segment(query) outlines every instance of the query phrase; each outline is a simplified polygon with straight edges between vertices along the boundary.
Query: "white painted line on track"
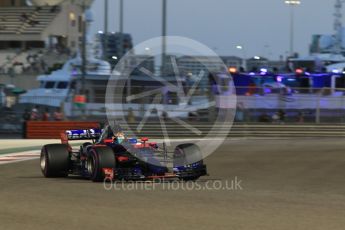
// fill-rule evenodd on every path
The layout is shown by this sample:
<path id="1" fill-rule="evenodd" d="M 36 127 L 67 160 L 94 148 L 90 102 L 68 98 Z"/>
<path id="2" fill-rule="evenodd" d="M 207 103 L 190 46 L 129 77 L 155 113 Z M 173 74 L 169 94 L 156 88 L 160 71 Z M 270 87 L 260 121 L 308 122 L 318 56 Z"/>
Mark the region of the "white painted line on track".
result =
<path id="1" fill-rule="evenodd" d="M 8 164 L 13 163 L 19 162 L 36 159 L 39 158 L 40 154 L 40 152 L 39 150 L 36 150 L 32 151 L 25 151 L 16 153 L 6 154 L 0 155 L 0 165 Z"/>

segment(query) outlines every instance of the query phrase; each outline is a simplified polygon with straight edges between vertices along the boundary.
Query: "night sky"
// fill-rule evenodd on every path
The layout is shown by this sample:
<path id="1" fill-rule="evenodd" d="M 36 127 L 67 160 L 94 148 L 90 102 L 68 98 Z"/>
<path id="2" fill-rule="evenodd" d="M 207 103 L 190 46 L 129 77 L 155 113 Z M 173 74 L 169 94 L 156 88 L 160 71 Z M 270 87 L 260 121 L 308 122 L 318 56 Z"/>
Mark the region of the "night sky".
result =
<path id="1" fill-rule="evenodd" d="M 245 48 L 245 56 L 250 57 L 256 55 L 265 56 L 271 59 L 278 59 L 280 55 L 286 56 L 289 50 L 290 22 L 290 10 L 283 0 L 198 0 L 168 0 L 168 35 L 184 36 L 201 42 L 208 46 L 220 55 L 229 55 L 244 56 L 243 52 L 234 48 L 239 44 Z M 295 51 L 307 56 L 312 34 L 333 34 L 333 18 L 335 0 L 302 0 L 302 4 L 294 9 L 295 31 Z M 125 0 L 125 13 L 124 32 L 131 33 L 136 44 L 151 38 L 161 35 L 161 0 Z M 92 34 L 103 29 L 104 0 L 95 0 L 92 9 L 94 20 L 91 30 Z M 119 0 L 109 0 L 109 31 L 119 31 Z"/>

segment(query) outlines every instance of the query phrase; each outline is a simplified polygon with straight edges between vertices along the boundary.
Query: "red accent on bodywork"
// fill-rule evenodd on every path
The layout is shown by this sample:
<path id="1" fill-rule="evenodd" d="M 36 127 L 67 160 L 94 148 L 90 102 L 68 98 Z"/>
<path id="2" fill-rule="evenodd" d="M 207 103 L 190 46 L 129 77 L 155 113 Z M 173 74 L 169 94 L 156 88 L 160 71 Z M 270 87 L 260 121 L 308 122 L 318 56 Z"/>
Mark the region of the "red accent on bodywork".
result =
<path id="1" fill-rule="evenodd" d="M 72 150 L 72 146 L 69 144 L 67 134 L 65 132 L 61 132 L 60 135 L 61 142 L 62 144 L 66 144 L 68 147 L 68 151 L 71 152 Z"/>
<path id="2" fill-rule="evenodd" d="M 141 140 L 143 142 L 145 142 L 149 140 L 147 137 L 142 137 Z"/>
<path id="3" fill-rule="evenodd" d="M 114 170 L 111 168 L 104 168 L 102 169 L 105 176 L 105 181 L 110 180 L 112 181 L 114 178 Z"/>
<path id="4" fill-rule="evenodd" d="M 118 156 L 117 159 L 120 163 L 121 162 L 128 161 L 130 159 L 128 157 L 124 156 Z"/>
<path id="5" fill-rule="evenodd" d="M 80 160 L 82 161 L 86 161 L 87 159 L 87 157 L 85 156 L 80 156 Z"/>
<path id="6" fill-rule="evenodd" d="M 141 148 L 146 148 L 153 147 L 148 143 L 142 143 L 140 144 L 136 144 L 135 143 L 134 148 L 140 149 Z"/>
<path id="7" fill-rule="evenodd" d="M 106 147 L 106 145 L 102 144 L 97 144 L 93 145 L 93 147 Z"/>
<path id="8" fill-rule="evenodd" d="M 157 146 L 157 142 L 150 142 L 149 144 L 151 147 L 156 148 Z"/>
<path id="9" fill-rule="evenodd" d="M 103 142 L 106 143 L 113 143 L 114 142 L 113 139 L 104 139 Z"/>
<path id="10" fill-rule="evenodd" d="M 68 138 L 66 133 L 64 132 L 60 132 L 60 137 L 62 145 L 63 144 L 68 144 Z"/>
<path id="11" fill-rule="evenodd" d="M 177 176 L 176 174 L 172 173 L 166 173 L 165 175 L 159 176 L 158 175 L 152 176 L 148 176 L 147 179 L 157 179 L 172 178 L 176 178 Z"/>

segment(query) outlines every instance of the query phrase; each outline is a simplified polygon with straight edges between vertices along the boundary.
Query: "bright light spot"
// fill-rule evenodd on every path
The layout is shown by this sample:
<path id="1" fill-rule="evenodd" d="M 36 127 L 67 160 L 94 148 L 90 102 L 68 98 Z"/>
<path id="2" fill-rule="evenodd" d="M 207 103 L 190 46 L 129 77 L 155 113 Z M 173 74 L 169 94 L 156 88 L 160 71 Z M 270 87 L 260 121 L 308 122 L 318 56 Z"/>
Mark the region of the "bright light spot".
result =
<path id="1" fill-rule="evenodd" d="M 283 79 L 283 77 L 281 76 L 277 76 L 276 80 L 277 78 L 277 82 L 281 83 Z"/>
<path id="2" fill-rule="evenodd" d="M 264 73 L 267 73 L 269 71 L 265 68 L 261 68 L 260 71 Z"/>
<path id="3" fill-rule="evenodd" d="M 145 51 L 150 51 L 150 48 L 149 47 L 145 47 Z"/>
<path id="4" fill-rule="evenodd" d="M 254 56 L 255 61 L 256 60 L 260 60 L 261 58 L 258 56 Z"/>
<path id="5" fill-rule="evenodd" d="M 230 67 L 229 70 L 230 73 L 236 73 L 237 71 L 238 70 L 234 67 Z"/>
<path id="6" fill-rule="evenodd" d="M 239 49 L 243 49 L 243 47 L 239 45 L 237 45 L 236 48 Z"/>
<path id="7" fill-rule="evenodd" d="M 101 31 L 98 31 L 99 34 L 103 34 L 103 31 L 99 30 Z"/>
<path id="8" fill-rule="evenodd" d="M 118 58 L 116 56 L 112 56 L 112 59 L 117 60 Z"/>
<path id="9" fill-rule="evenodd" d="M 334 69 L 333 68 L 332 73 L 340 73 L 340 71 L 336 69 Z"/>
<path id="10" fill-rule="evenodd" d="M 76 20 L 76 16 L 74 12 L 70 12 L 69 15 L 70 22 L 71 21 L 75 21 Z"/>
<path id="11" fill-rule="evenodd" d="M 300 5 L 301 3 L 301 1 L 299 0 L 286 0 L 285 3 L 285 4 L 292 5 Z"/>
<path id="12" fill-rule="evenodd" d="M 297 68 L 295 72 L 297 73 L 295 74 L 303 74 L 303 70 L 299 68 L 298 69 Z"/>
<path id="13" fill-rule="evenodd" d="M 254 72 L 250 72 L 249 75 L 251 76 L 255 76 L 255 73 Z"/>
<path id="14" fill-rule="evenodd" d="M 72 75 L 74 76 L 78 74 L 78 72 L 75 68 L 73 71 L 72 69 Z"/>

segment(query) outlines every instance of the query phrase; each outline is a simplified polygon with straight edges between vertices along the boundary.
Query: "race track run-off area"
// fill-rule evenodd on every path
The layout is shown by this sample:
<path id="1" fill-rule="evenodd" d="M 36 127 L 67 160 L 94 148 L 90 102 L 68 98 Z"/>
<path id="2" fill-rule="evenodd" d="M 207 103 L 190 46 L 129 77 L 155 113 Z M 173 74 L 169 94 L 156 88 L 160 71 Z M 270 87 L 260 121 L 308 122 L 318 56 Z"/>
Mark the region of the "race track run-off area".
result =
<path id="1" fill-rule="evenodd" d="M 336 229 L 343 230 L 345 225 L 345 145 L 342 138 L 291 138 L 283 139 L 244 138 L 233 140 L 229 139 L 213 154 L 205 160 L 210 175 L 202 178 L 192 184 L 185 182 L 143 182 L 135 187 L 129 183 L 105 184 L 111 188 L 106 189 L 104 183 L 94 183 L 84 179 L 74 177 L 49 179 L 43 177 L 40 170 L 38 157 L 39 149 L 0 155 L 0 229 L 112 229 L 216 229 L 256 229 L 268 230 L 287 229 L 311 229 L 315 230 Z M 220 185 L 230 185 L 236 180 L 241 187 L 225 187 L 215 188 Z"/>

